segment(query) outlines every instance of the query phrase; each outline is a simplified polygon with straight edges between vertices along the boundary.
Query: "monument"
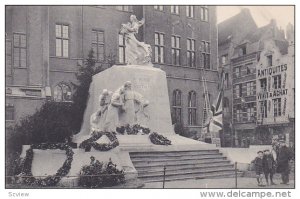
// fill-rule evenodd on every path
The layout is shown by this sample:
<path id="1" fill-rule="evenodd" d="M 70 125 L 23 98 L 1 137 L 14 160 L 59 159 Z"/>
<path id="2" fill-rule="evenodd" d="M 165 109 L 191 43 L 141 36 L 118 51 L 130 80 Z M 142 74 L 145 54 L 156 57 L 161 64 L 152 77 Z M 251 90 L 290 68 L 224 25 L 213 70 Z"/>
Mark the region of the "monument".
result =
<path id="1" fill-rule="evenodd" d="M 136 16 L 132 15 L 129 22 L 122 25 L 120 33 L 124 35 L 126 43 L 125 56 L 126 54 L 126 65 L 115 65 L 93 76 L 89 91 L 89 97 L 81 129 L 79 133 L 74 136 L 72 141 L 77 144 L 78 148 L 73 149 L 74 154 L 72 164 L 67 176 L 78 176 L 82 166 L 88 164 L 91 156 L 100 161 L 107 162 L 110 158 L 121 169 L 125 170 L 125 178 L 128 180 L 137 178 L 137 172 L 130 158 L 129 152 L 144 151 L 165 151 L 185 149 L 185 150 L 204 148 L 213 146 L 201 142 L 179 136 L 175 133 L 172 125 L 166 76 L 165 72 L 158 68 L 153 67 L 151 60 L 152 55 L 151 46 L 137 40 L 135 36 L 138 32 L 139 27 L 144 24 L 144 20 L 138 21 Z M 37 176 L 44 175 L 50 175 L 56 171 L 62 163 L 65 156 L 63 152 L 55 150 L 42 150 L 34 149 L 35 157 L 32 164 L 32 174 Z M 157 145 L 153 144 L 149 135 L 144 133 L 132 135 L 126 133 L 122 134 L 118 133 L 117 129 L 123 127 L 131 127 L 135 125 L 147 129 L 155 135 L 166 140 L 169 146 Z M 79 147 L 88 142 L 93 142 L 92 147 L 100 143 L 109 143 L 114 146 L 104 151 L 100 151 L 93 147 L 88 152 Z M 76 185 L 78 177 L 63 177 L 60 183 L 64 185 L 71 186 Z M 113 132 L 115 136 L 108 136 L 108 134 L 101 135 L 94 140 L 95 132 Z M 27 151 L 23 150 L 23 158 Z M 45 168 L 43 164 L 49 165 Z M 51 161 L 54 159 L 60 161 Z"/>

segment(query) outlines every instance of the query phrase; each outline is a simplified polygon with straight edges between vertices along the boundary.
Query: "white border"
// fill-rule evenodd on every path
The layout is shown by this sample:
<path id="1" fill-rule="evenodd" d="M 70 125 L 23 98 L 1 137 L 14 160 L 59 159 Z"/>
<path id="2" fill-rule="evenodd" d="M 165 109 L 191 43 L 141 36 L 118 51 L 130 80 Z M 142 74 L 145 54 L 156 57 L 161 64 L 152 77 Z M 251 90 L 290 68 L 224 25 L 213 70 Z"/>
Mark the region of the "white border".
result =
<path id="1" fill-rule="evenodd" d="M 1 175 L 0 186 L 0 192 L 1 198 L 14 198 L 9 196 L 9 192 L 24 192 L 24 193 L 28 192 L 31 196 L 25 198 L 35 199 L 46 198 L 105 198 L 103 197 L 112 198 L 148 199 L 159 198 L 187 198 L 191 199 L 195 198 L 200 199 L 200 189 L 173 189 L 165 190 L 161 189 L 151 190 L 118 190 L 112 189 L 108 190 L 96 189 L 91 190 L 71 189 L 72 190 L 64 189 L 46 189 L 24 190 L 20 189 L 16 190 L 4 189 L 4 162 L 5 164 L 4 155 L 4 121 L 4 111 L 5 103 L 4 105 L 5 88 L 4 90 L 5 81 L 4 77 L 5 69 L 4 56 L 5 20 L 5 5 L 20 4 L 73 4 L 96 4 L 104 5 L 111 4 L 144 4 L 142 5 L 151 4 L 162 4 L 161 0 L 142 0 L 137 2 L 136 0 L 119 0 L 114 2 L 95 0 L 84 1 L 74 0 L 65 1 L 59 0 L 50 0 L 44 1 L 30 0 L 24 1 L 19 0 L 17 1 L 1 0 L 0 25 L 3 29 L 0 32 L 0 45 L 1 51 L 0 56 L 2 75 L 3 75 L 0 79 L 0 85 L 2 85 L 0 91 L 1 108 L 0 121 L 2 136 L 0 140 L 1 151 L 0 156 L 1 163 L 0 166 Z M 235 0 L 226 1 L 218 0 L 203 1 L 195 0 L 182 1 L 176 0 L 164 0 L 163 4 L 204 4 L 208 5 L 213 4 L 225 5 L 258 4 L 262 5 L 271 4 L 271 5 L 278 4 L 297 4 L 295 0 L 274 1 L 258 0 L 247 1 Z M 299 114 L 299 109 L 300 105 L 296 105 L 296 143 L 299 143 L 299 135 L 297 135 L 298 126 L 297 122 Z M 300 194 L 296 192 L 300 181 L 295 183 L 297 185 L 295 190 L 290 190 L 293 198 L 299 198 Z M 296 22 L 299 22 L 300 20 L 297 14 L 298 6 L 296 6 Z M 300 154 L 299 149 L 300 147 L 296 145 L 296 154 Z M 299 179 L 299 172 L 296 167 L 296 179 Z M 300 69 L 296 68 L 296 76 L 300 77 L 299 73 Z M 296 88 L 300 87 L 299 82 L 296 77 L 296 84 Z M 299 92 L 296 92 L 296 99 L 299 99 Z M 206 191 L 217 191 L 217 189 L 210 189 Z M 297 28 L 298 23 L 295 23 L 296 31 L 298 33 Z M 275 192 L 280 190 L 265 190 L 268 191 Z M 224 190 L 218 190 L 221 191 L 231 191 L 228 189 Z M 296 47 L 297 56 L 299 54 Z M 251 190 L 256 191 L 256 188 Z M 203 188 L 201 191 L 205 191 Z M 298 158 L 296 158 L 297 162 Z"/>

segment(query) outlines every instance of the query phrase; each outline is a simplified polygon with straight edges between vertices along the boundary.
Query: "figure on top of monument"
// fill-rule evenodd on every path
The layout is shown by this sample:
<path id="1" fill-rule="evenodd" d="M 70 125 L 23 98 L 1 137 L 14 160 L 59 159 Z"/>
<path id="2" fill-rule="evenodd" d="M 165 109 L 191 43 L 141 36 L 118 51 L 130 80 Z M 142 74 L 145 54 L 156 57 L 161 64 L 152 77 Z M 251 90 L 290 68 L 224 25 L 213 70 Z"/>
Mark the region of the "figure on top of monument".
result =
<path id="1" fill-rule="evenodd" d="M 149 105 L 149 101 L 144 99 L 144 98 L 141 94 L 137 92 L 132 90 L 132 84 L 130 81 L 126 81 L 124 85 L 124 93 L 122 97 L 123 104 L 122 109 L 122 111 L 120 115 L 120 124 L 121 126 L 125 126 L 129 125 L 131 126 L 138 123 L 143 118 L 138 118 L 144 116 L 144 117 L 148 118 L 149 116 L 144 112 L 144 108 Z M 138 113 L 142 113 L 144 115 L 139 115 L 138 117 Z"/>
<path id="2" fill-rule="evenodd" d="M 144 18 L 140 21 L 138 21 L 135 15 L 131 15 L 130 17 L 130 21 L 126 24 L 122 24 L 121 31 L 119 33 L 124 34 L 126 45 L 125 52 L 127 63 L 127 64 L 132 65 L 151 65 L 152 50 L 150 45 L 143 42 L 138 41 L 134 35 L 138 34 L 138 30 L 144 23 Z"/>
<path id="3" fill-rule="evenodd" d="M 92 114 L 90 118 L 91 132 L 92 132 L 95 130 L 99 131 L 103 131 L 103 128 L 104 126 L 107 113 L 107 110 L 110 103 L 112 92 L 107 90 L 108 89 L 103 89 L 103 90 L 99 97 L 99 103 L 100 107 L 99 108 L 96 112 Z"/>
<path id="4" fill-rule="evenodd" d="M 103 130 L 107 132 L 115 132 L 117 127 L 119 126 L 119 111 L 120 109 L 123 105 L 122 97 L 124 93 L 124 88 L 123 86 L 118 89 L 112 94 L 111 101 L 108 107 L 107 113 L 104 124 Z"/>

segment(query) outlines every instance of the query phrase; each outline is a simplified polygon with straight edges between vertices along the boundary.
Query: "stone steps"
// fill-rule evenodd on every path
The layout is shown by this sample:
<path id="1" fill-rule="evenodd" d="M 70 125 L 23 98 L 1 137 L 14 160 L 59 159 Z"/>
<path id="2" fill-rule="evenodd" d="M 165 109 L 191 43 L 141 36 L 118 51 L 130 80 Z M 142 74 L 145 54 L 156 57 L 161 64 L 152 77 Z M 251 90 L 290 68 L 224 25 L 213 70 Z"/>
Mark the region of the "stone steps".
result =
<path id="1" fill-rule="evenodd" d="M 234 170 L 230 170 L 226 171 L 222 170 L 223 171 L 216 171 L 201 173 L 184 174 L 174 175 L 166 175 L 165 177 L 165 181 L 176 181 L 180 180 L 197 179 L 205 179 L 220 178 L 235 177 Z M 162 182 L 163 180 L 163 175 L 159 175 L 161 176 L 140 177 L 139 177 L 144 183 L 155 182 Z M 239 175 L 241 175 L 240 172 Z"/>
<path id="2" fill-rule="evenodd" d="M 188 151 L 164 151 L 146 152 L 132 152 L 130 153 L 134 156 L 132 157 L 146 157 L 157 156 L 155 157 L 162 156 L 174 156 L 191 155 L 209 154 L 214 154 L 219 153 L 219 150 L 190 150 Z"/>
<path id="3" fill-rule="evenodd" d="M 208 166 L 202 166 L 198 167 L 190 168 L 173 169 L 166 169 L 166 174 L 170 175 L 177 174 L 184 174 L 195 173 L 199 173 L 206 172 L 215 171 L 219 169 L 227 169 L 231 170 L 234 168 L 233 165 L 229 164 L 227 165 L 222 165 L 212 166 L 206 167 Z M 151 175 L 162 175 L 163 173 L 163 168 L 154 170 L 153 169 L 146 171 L 148 170 L 139 170 L 139 176 L 141 177 Z"/>
<path id="4" fill-rule="evenodd" d="M 229 160 L 216 160 L 209 162 L 205 162 L 198 164 L 191 164 L 183 162 L 184 163 L 178 164 L 167 164 L 163 165 L 161 164 L 155 165 L 151 165 L 151 167 L 145 167 L 145 165 L 136 165 L 135 168 L 139 171 L 158 170 L 162 170 L 165 165 L 167 166 L 168 170 L 177 169 L 183 169 L 190 168 L 190 169 L 202 167 L 212 166 L 221 166 L 232 165 Z"/>
<path id="5" fill-rule="evenodd" d="M 191 179 L 214 178 L 229 177 L 234 177 L 235 174 L 234 165 L 221 154 L 219 150 L 213 149 L 205 149 L 203 150 L 177 151 L 137 152 L 130 152 L 130 158 L 138 173 L 138 178 L 145 182 L 156 182 L 163 181 L 163 174 L 164 166 L 166 167 L 165 178 L 166 181 L 180 180 Z"/>
<path id="6" fill-rule="evenodd" d="M 184 164 L 199 164 L 217 160 L 226 160 L 226 157 L 220 156 L 209 156 L 211 157 L 197 158 L 190 158 L 174 160 L 164 159 L 159 160 L 155 159 L 147 160 L 133 160 L 132 158 L 132 163 L 135 165 L 140 166 L 142 165 L 147 166 L 166 165 L 166 166 L 170 165 L 186 163 Z"/>

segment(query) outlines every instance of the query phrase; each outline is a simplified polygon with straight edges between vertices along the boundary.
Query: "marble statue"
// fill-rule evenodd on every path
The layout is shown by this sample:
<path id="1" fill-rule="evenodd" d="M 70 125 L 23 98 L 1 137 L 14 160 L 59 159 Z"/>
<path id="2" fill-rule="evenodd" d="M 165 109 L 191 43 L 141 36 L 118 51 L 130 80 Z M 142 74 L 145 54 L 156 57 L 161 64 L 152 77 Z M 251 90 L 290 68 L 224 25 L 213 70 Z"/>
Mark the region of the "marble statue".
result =
<path id="1" fill-rule="evenodd" d="M 138 30 L 144 23 L 144 18 L 140 21 L 138 21 L 135 15 L 131 15 L 130 17 L 130 21 L 126 24 L 122 24 L 121 31 L 119 33 L 124 34 L 126 47 L 125 48 L 125 52 L 126 60 L 128 65 L 152 65 L 151 63 L 152 51 L 151 46 L 142 42 L 138 41 L 134 35 L 138 34 Z"/>
<path id="2" fill-rule="evenodd" d="M 112 92 L 107 90 L 108 89 L 103 89 L 103 90 L 99 97 L 99 103 L 100 107 L 99 108 L 96 112 L 92 114 L 90 119 L 91 131 L 92 132 L 96 130 L 98 131 L 102 131 L 104 126 L 107 114 L 108 107 L 110 103 Z"/>
<path id="3" fill-rule="evenodd" d="M 100 108 L 90 116 L 90 125 L 91 133 L 94 131 L 98 131 L 115 132 L 117 127 L 144 123 L 145 120 L 149 119 L 149 117 L 145 110 L 145 108 L 149 105 L 149 101 L 144 98 L 141 94 L 137 92 L 132 90 L 132 84 L 129 80 L 112 94 L 112 92 L 104 89 L 99 98 Z"/>
<path id="4" fill-rule="evenodd" d="M 149 118 L 149 116 L 145 113 L 144 108 L 148 106 L 149 105 L 149 101 L 144 99 L 144 98 L 141 94 L 137 92 L 132 90 L 132 83 L 128 80 L 124 85 L 124 93 L 122 97 L 123 104 L 122 109 L 122 111 L 120 115 L 120 125 L 123 126 L 129 125 L 131 126 L 135 124 L 139 123 L 139 119 L 142 119 L 139 117 L 144 117 Z M 138 114 L 142 112 L 142 115 Z"/>
<path id="5" fill-rule="evenodd" d="M 117 127 L 119 126 L 119 111 L 120 109 L 123 105 L 122 97 L 124 93 L 124 87 L 122 86 L 114 92 L 111 98 L 110 104 L 109 104 L 105 121 L 104 125 L 103 130 L 107 132 L 115 132 Z"/>

